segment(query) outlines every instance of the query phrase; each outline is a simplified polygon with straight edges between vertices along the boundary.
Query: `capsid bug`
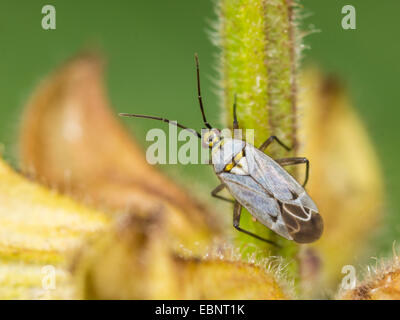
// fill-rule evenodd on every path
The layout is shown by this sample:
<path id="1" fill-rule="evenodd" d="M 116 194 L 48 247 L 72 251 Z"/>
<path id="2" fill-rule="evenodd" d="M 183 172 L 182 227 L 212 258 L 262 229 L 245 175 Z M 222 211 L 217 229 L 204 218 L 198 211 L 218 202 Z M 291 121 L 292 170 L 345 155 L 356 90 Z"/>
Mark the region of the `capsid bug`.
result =
<path id="1" fill-rule="evenodd" d="M 275 136 L 269 137 L 258 149 L 242 140 L 234 138 L 226 138 L 221 135 L 221 130 L 214 128 L 207 122 L 204 110 L 200 86 L 200 77 L 198 57 L 196 53 L 195 57 L 196 65 L 198 100 L 204 124 L 207 128 L 204 136 L 192 129 L 164 118 L 144 115 L 120 113 L 121 116 L 145 118 L 158 120 L 174 125 L 191 132 L 201 139 L 203 147 L 211 149 L 211 155 L 214 171 L 221 182 L 210 194 L 214 197 L 234 203 L 233 216 L 233 225 L 237 230 L 263 241 L 276 245 L 270 240 L 261 237 L 240 227 L 240 219 L 242 207 L 246 208 L 254 218 L 284 238 L 300 243 L 310 243 L 320 238 L 323 230 L 323 221 L 314 202 L 306 192 L 304 188 L 307 182 L 309 174 L 309 163 L 308 159 L 300 157 L 283 158 L 274 160 L 263 152 L 274 141 L 287 150 L 291 150 Z M 282 167 L 296 164 L 306 164 L 305 180 L 302 186 Z M 236 96 L 233 108 L 233 129 L 239 129 L 236 113 Z M 228 199 L 217 194 L 226 187 L 235 200 Z"/>

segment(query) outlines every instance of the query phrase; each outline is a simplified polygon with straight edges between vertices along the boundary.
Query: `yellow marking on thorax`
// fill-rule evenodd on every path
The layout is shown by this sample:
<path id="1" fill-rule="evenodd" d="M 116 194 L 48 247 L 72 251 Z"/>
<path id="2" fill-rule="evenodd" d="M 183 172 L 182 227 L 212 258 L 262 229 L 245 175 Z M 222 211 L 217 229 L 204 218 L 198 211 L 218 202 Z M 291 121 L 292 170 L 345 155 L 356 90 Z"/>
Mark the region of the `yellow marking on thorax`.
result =
<path id="1" fill-rule="evenodd" d="M 240 160 L 244 155 L 244 151 L 243 150 L 237 154 L 233 159 L 233 161 L 229 163 L 224 167 L 224 171 L 226 172 L 230 172 L 236 165 L 240 167 L 242 166 L 239 164 L 238 163 Z"/>
<path id="2" fill-rule="evenodd" d="M 235 164 L 236 163 L 232 162 L 228 164 L 227 164 L 224 169 L 224 171 L 229 172 L 230 172 L 235 165 Z"/>
<path id="3" fill-rule="evenodd" d="M 233 160 L 235 163 L 238 163 L 240 160 L 244 155 L 243 149 L 242 151 L 235 156 Z"/>
<path id="4" fill-rule="evenodd" d="M 225 141 L 223 138 L 212 150 L 212 154 L 215 154 L 218 150 L 222 148 L 222 147 L 225 143 Z"/>

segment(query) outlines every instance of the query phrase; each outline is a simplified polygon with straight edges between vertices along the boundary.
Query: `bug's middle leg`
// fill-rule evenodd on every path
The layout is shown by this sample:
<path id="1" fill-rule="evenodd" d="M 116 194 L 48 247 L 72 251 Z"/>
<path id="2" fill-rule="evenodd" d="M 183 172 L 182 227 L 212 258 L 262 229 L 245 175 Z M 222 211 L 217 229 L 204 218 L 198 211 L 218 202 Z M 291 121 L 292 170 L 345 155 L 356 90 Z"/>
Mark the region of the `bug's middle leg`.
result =
<path id="1" fill-rule="evenodd" d="M 235 201 L 234 205 L 233 216 L 233 226 L 239 231 L 253 237 L 257 239 L 278 247 L 280 246 L 276 244 L 276 243 L 272 241 L 261 237 L 249 231 L 243 229 L 239 226 L 240 224 L 240 220 L 242 208 L 242 206 L 239 202 Z"/>
<path id="2" fill-rule="evenodd" d="M 291 148 L 287 146 L 279 139 L 275 136 L 271 136 L 259 147 L 259 151 L 260 150 L 264 152 L 267 147 L 273 142 L 276 141 L 277 143 L 288 151 L 292 150 L 291 149 Z"/>
<path id="3" fill-rule="evenodd" d="M 305 163 L 306 165 L 305 179 L 302 186 L 305 187 L 308 181 L 309 175 L 309 170 L 310 166 L 309 161 L 307 158 L 301 157 L 292 157 L 290 158 L 286 158 L 276 159 L 275 161 L 282 166 L 292 165 L 303 164 Z"/>
<path id="4" fill-rule="evenodd" d="M 223 184 L 218 185 L 215 189 L 211 191 L 211 195 L 216 198 L 232 203 L 234 203 L 235 202 L 231 199 L 226 198 L 222 196 L 218 195 L 219 192 L 223 190 L 226 186 L 226 185 L 222 183 Z"/>

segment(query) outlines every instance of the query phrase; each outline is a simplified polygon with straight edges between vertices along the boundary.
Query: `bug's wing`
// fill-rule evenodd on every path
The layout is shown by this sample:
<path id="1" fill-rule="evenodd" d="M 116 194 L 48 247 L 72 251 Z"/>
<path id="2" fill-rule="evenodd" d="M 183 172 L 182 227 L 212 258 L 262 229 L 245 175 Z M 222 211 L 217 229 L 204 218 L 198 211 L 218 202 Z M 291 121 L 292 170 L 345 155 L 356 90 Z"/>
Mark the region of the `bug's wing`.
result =
<path id="1" fill-rule="evenodd" d="M 259 150 L 250 145 L 246 145 L 246 157 L 248 164 L 248 168 L 249 174 L 269 192 L 276 198 L 283 201 L 289 201 L 294 198 L 294 194 L 299 195 L 304 192 L 303 187 L 285 170 L 271 158 Z M 314 206 L 316 211 L 315 204 Z"/>
<path id="2" fill-rule="evenodd" d="M 272 159 L 262 152 L 247 144 L 246 149 L 246 157 L 248 164 L 249 175 L 267 191 L 278 203 L 283 220 L 287 227 L 288 232 L 295 241 L 301 243 L 307 243 L 315 241 L 321 236 L 323 229 L 323 222 L 321 217 L 315 204 L 303 188 L 291 175 Z"/>
<path id="3" fill-rule="evenodd" d="M 216 147 L 212 149 L 212 162 L 214 166 L 214 169 L 216 173 L 223 171 L 225 165 L 229 163 L 235 155 L 241 151 L 245 146 L 245 142 L 241 140 L 225 138 L 221 147 L 216 146 Z"/>
<path id="4" fill-rule="evenodd" d="M 229 190 L 234 198 L 242 205 L 260 222 L 280 235 L 290 240 L 293 240 L 292 236 L 290 235 L 286 226 L 286 223 L 280 213 L 281 210 L 277 201 L 272 197 L 249 175 L 238 175 L 226 172 L 221 172 L 219 177 Z"/>
<path id="5" fill-rule="evenodd" d="M 318 240 L 322 234 L 323 228 L 323 221 L 320 214 L 316 211 L 310 210 L 312 209 L 305 207 L 300 201 L 296 204 L 280 203 L 281 209 L 282 207 L 281 214 L 286 226 L 289 233 L 296 242 L 301 243 L 309 243 Z"/>

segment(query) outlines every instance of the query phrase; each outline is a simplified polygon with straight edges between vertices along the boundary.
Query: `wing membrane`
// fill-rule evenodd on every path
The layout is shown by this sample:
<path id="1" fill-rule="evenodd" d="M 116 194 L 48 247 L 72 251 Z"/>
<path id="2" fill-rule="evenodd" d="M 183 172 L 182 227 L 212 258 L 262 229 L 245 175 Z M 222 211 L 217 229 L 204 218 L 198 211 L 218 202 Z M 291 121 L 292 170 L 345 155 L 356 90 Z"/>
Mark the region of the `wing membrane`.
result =
<path id="1" fill-rule="evenodd" d="M 289 234 L 282 217 L 280 213 L 280 208 L 278 202 L 270 195 L 250 176 L 237 175 L 223 172 L 219 176 L 225 184 L 235 199 L 244 207 L 259 221 L 275 232 L 288 239 L 292 240 L 292 238 Z"/>
<path id="2" fill-rule="evenodd" d="M 316 240 L 322 235 L 323 225 L 322 219 L 315 204 L 302 187 L 291 175 L 272 159 L 262 152 L 247 144 L 245 148 L 249 176 L 238 176 L 228 173 L 224 173 L 220 174 L 221 180 L 226 184 L 232 195 L 262 223 L 282 236 L 288 239 L 301 243 L 308 243 Z"/>

